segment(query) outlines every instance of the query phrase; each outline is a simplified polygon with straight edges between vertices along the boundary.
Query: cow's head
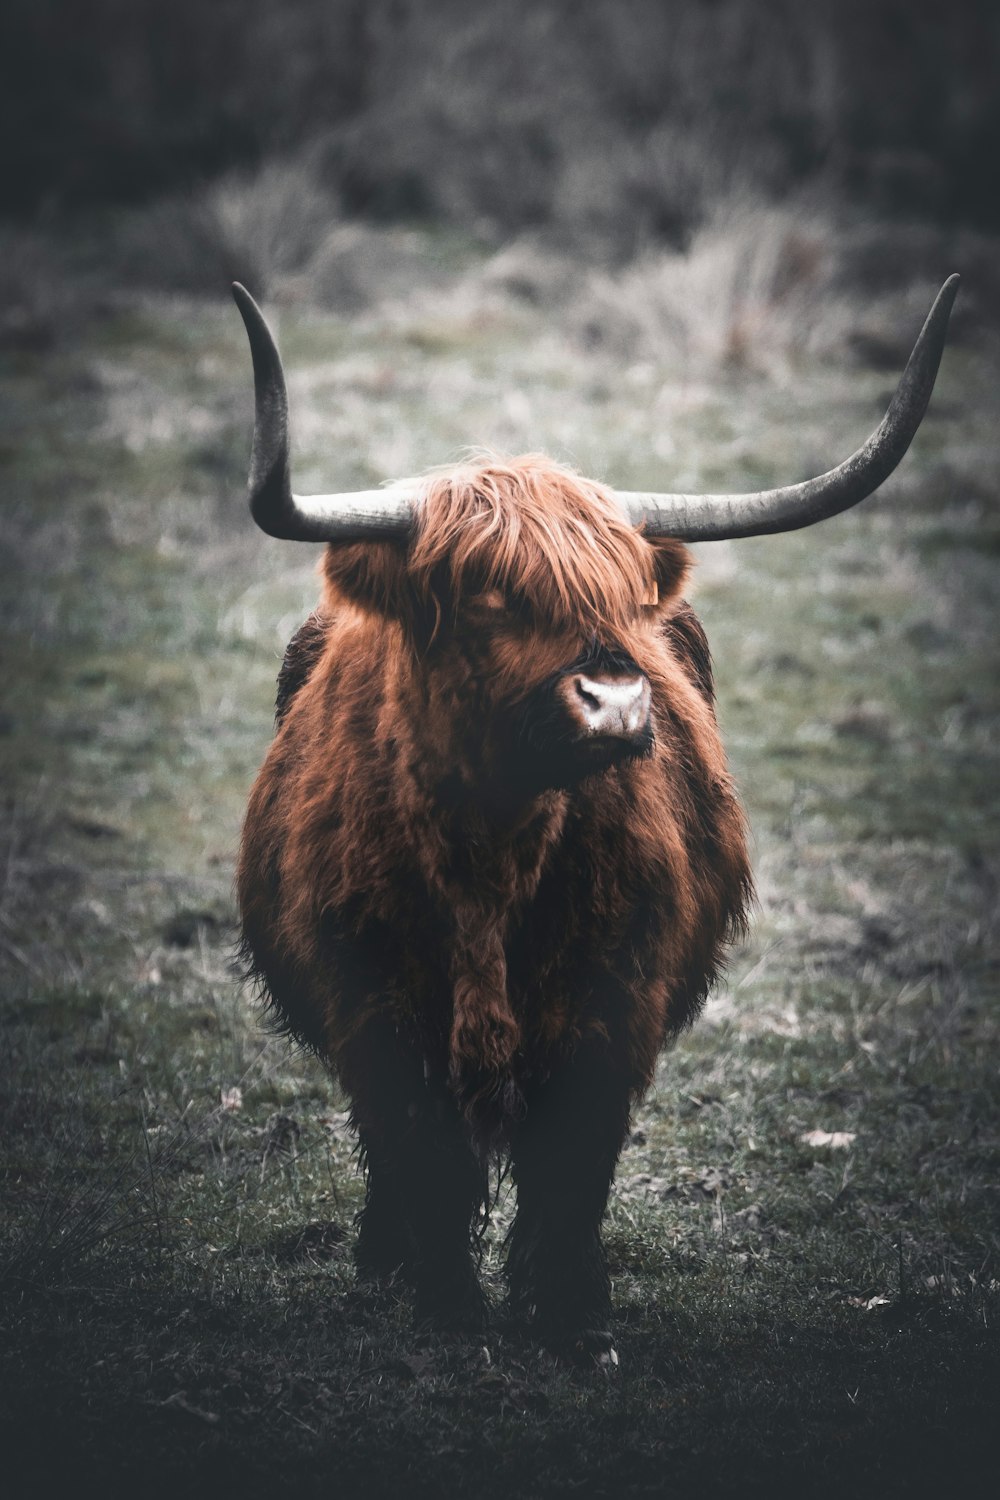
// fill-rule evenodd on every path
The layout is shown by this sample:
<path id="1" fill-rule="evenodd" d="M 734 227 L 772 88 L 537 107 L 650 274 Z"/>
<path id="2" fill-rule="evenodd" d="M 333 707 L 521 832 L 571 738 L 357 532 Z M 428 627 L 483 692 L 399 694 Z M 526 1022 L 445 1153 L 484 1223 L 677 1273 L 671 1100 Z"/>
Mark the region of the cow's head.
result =
<path id="1" fill-rule="evenodd" d="M 335 598 L 396 619 L 425 684 L 427 736 L 440 740 L 441 765 L 462 766 L 466 784 L 503 781 L 530 789 L 560 786 L 651 749 L 651 678 L 656 674 L 658 623 L 682 587 L 689 560 L 683 541 L 739 537 L 796 529 L 840 512 L 870 495 L 901 460 L 923 416 L 935 379 L 959 277 L 950 277 L 931 309 L 885 417 L 869 440 L 845 462 L 812 480 L 753 494 L 701 496 L 611 491 L 540 458 L 480 463 L 375 491 L 300 497 L 291 490 L 286 387 L 280 357 L 258 306 L 241 286 L 233 289 L 249 335 L 254 366 L 256 413 L 250 483 L 251 512 L 263 530 L 279 538 L 329 542 L 323 570 Z"/>
<path id="2" fill-rule="evenodd" d="M 656 627 L 681 588 L 690 562 L 686 547 L 674 538 L 647 538 L 627 522 L 610 492 L 543 458 L 528 457 L 506 462 L 487 460 L 424 479 L 411 534 L 402 539 L 329 545 L 323 566 L 332 610 L 345 602 L 397 621 L 426 700 L 424 737 L 440 739 L 440 761 L 462 769 L 469 782 L 530 791 L 566 785 L 623 760 L 648 754 L 653 744 L 651 666 L 662 651 Z"/>

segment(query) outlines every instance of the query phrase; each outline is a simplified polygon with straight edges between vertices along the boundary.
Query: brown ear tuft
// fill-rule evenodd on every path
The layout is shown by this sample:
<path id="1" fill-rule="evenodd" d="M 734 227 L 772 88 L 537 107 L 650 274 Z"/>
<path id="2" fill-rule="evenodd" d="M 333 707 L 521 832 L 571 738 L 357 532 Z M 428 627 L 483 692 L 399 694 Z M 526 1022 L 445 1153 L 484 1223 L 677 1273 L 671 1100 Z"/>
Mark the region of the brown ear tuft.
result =
<path id="1" fill-rule="evenodd" d="M 345 601 L 364 611 L 400 624 L 416 649 L 423 653 L 432 640 L 441 618 L 441 604 L 431 589 L 419 590 L 411 573 L 405 543 L 384 540 L 344 545 L 328 545 L 319 568 L 325 581 L 324 611 L 332 616 Z"/>
<path id="2" fill-rule="evenodd" d="M 674 538 L 651 538 L 646 539 L 653 553 L 654 588 L 658 591 L 657 603 L 661 607 L 682 593 L 693 566 L 694 558 L 684 543 Z"/>
<path id="3" fill-rule="evenodd" d="M 329 545 L 326 549 L 321 564 L 321 571 L 326 583 L 328 597 L 327 608 L 329 613 L 345 600 L 362 609 L 397 619 L 408 611 L 411 588 L 407 577 L 405 549 L 402 545 L 388 540 L 362 543 Z"/>

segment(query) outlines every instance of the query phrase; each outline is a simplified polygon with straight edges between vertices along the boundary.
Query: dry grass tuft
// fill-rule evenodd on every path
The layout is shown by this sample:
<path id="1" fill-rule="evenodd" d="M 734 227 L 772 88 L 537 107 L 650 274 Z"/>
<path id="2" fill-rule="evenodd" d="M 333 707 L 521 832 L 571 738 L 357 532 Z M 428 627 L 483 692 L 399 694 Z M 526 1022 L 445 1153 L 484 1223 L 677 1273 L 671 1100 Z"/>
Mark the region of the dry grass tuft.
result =
<path id="1" fill-rule="evenodd" d="M 336 194 L 325 186 L 312 152 L 302 151 L 292 156 L 272 158 L 256 169 L 233 170 L 190 192 L 162 199 L 128 216 L 122 227 L 118 256 L 122 273 L 129 282 L 176 291 L 218 294 L 233 280 L 243 280 L 259 297 L 267 296 L 280 278 L 302 271 L 339 217 Z"/>
<path id="2" fill-rule="evenodd" d="M 649 252 L 616 272 L 594 273 L 574 310 L 581 338 L 620 357 L 660 359 L 683 376 L 743 371 L 763 375 L 783 385 L 805 361 L 836 354 L 868 362 L 893 364 L 901 352 L 888 330 L 906 321 L 906 312 L 925 310 L 929 293 L 951 268 L 946 247 L 941 245 L 937 272 L 919 274 L 897 263 L 895 285 L 873 289 L 859 287 L 851 268 L 857 234 L 827 211 L 808 202 L 779 206 L 739 197 L 717 200 L 710 216 L 683 250 Z"/>

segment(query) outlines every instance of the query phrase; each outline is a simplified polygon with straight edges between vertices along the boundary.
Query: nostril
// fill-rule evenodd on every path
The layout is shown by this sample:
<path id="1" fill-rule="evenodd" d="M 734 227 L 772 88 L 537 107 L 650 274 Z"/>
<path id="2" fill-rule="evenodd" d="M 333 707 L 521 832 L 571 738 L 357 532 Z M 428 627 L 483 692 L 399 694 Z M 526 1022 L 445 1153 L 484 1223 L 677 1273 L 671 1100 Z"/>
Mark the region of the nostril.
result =
<path id="1" fill-rule="evenodd" d="M 598 708 L 621 708 L 634 702 L 642 696 L 644 689 L 644 678 L 614 679 L 607 680 L 592 678 L 582 674 L 575 679 L 577 693 L 587 706 Z"/>

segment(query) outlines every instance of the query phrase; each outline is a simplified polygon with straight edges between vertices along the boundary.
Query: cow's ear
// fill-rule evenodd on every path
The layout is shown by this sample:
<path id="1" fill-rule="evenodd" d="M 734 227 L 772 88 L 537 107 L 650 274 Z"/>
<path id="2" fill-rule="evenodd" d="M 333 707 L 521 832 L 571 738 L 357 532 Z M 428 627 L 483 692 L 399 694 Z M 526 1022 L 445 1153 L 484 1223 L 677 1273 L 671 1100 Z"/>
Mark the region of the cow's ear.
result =
<path id="1" fill-rule="evenodd" d="M 331 603 L 347 601 L 364 610 L 396 618 L 405 607 L 407 587 L 405 549 L 391 540 L 360 543 L 329 545 L 326 549 L 320 567 Z"/>
<path id="2" fill-rule="evenodd" d="M 654 579 L 658 596 L 656 604 L 663 605 L 679 596 L 683 590 L 693 564 L 693 557 L 685 544 L 673 538 L 648 538 L 654 561 Z"/>
<path id="3" fill-rule="evenodd" d="M 335 614 L 337 605 L 346 601 L 367 612 L 398 621 L 418 644 L 432 634 L 436 621 L 437 610 L 419 595 L 409 571 L 405 545 L 387 540 L 373 542 L 329 545 L 326 550 L 319 569 L 325 581 L 325 612 Z"/>

